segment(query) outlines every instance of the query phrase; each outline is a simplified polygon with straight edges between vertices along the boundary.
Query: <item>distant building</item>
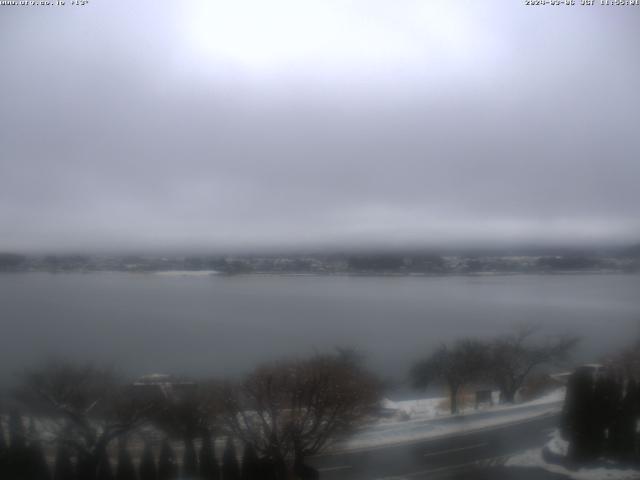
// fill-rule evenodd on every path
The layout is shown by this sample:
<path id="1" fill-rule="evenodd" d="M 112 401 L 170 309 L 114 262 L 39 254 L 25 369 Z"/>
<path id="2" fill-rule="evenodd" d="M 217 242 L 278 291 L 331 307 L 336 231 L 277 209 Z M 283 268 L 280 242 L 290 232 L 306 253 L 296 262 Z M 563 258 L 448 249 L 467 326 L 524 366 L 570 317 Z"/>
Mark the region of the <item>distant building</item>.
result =
<path id="1" fill-rule="evenodd" d="M 155 373 L 142 376 L 132 383 L 131 387 L 135 395 L 146 400 L 162 400 L 167 399 L 172 400 L 176 400 L 194 391 L 197 386 L 196 382 L 178 379 L 172 375 Z"/>
<path id="2" fill-rule="evenodd" d="M 572 371 L 563 372 L 552 374 L 551 373 L 550 378 L 559 383 L 563 385 L 566 385 L 570 376 L 576 371 L 581 370 L 586 370 L 595 377 L 603 367 L 603 365 L 594 363 L 592 364 L 587 364 L 581 365 L 577 367 Z"/>

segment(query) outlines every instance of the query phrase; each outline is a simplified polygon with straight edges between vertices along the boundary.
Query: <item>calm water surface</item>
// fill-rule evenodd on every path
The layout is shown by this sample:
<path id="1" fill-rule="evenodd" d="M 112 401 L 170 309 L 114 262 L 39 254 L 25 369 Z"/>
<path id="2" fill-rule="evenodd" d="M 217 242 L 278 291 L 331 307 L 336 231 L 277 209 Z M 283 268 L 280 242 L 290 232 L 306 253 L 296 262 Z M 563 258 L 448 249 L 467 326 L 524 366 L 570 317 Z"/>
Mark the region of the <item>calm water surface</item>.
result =
<path id="1" fill-rule="evenodd" d="M 402 379 L 414 359 L 440 343 L 461 336 L 489 336 L 507 331 L 511 323 L 523 321 L 538 321 L 548 333 L 571 332 L 584 336 L 578 357 L 589 360 L 630 341 L 640 333 L 640 275 L 582 275 L 470 277 L 354 277 L 296 276 L 184 277 L 119 273 L 61 274 L 0 274 L 0 381 L 10 380 L 13 373 L 55 355 L 111 364 L 128 373 L 170 372 L 198 375 L 234 375 L 249 370 L 257 361 L 294 354 L 304 354 L 338 345 L 359 347 L 367 356 L 370 366 L 387 376 Z"/>

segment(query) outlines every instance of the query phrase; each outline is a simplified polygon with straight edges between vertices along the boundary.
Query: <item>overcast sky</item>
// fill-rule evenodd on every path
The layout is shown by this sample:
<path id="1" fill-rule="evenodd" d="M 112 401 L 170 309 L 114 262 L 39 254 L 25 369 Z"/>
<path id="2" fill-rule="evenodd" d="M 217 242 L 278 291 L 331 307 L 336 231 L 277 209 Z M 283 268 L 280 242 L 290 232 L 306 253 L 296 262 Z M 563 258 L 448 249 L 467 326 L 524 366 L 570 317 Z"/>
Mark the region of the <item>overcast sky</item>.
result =
<path id="1" fill-rule="evenodd" d="M 434 246 L 470 243 L 619 243 L 640 241 L 640 7 L 525 7 L 522 1 L 371 0 L 203 1 L 90 0 L 88 6 L 40 7 L 0 6 L 0 249 L 25 251 L 60 249 L 299 247 L 375 245 Z"/>

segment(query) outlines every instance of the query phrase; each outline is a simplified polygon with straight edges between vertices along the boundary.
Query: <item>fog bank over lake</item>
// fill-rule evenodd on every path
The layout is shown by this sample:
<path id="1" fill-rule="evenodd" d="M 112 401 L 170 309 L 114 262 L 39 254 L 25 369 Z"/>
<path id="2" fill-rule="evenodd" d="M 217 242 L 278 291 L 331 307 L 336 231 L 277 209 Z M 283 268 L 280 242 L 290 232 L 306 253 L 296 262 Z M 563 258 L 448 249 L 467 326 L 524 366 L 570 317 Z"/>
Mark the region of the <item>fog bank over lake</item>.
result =
<path id="1" fill-rule="evenodd" d="M 261 361 L 289 355 L 306 354 L 336 346 L 354 346 L 364 353 L 370 366 L 386 376 L 402 381 L 413 360 L 441 343 L 462 336 L 490 336 L 508 331 L 515 322 L 538 321 L 548 334 L 568 332 L 584 337 L 576 357 L 592 361 L 611 349 L 628 344 L 640 334 L 640 275 L 555 275 L 420 277 L 285 276 L 170 276 L 118 273 L 62 274 L 28 273 L 0 275 L 1 334 L 0 351 L 5 361 L 0 362 L 0 383 L 10 381 L 15 373 L 52 355 L 110 364 L 131 375 L 160 372 L 218 376 L 233 376 L 247 371 Z"/>

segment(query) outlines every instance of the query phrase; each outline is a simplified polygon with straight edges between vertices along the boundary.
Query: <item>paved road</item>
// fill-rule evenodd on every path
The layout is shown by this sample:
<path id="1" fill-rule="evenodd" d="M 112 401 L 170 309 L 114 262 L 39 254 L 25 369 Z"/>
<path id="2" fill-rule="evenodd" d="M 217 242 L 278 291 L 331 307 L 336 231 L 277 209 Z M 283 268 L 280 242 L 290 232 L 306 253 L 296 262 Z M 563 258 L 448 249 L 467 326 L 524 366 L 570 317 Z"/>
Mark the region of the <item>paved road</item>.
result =
<path id="1" fill-rule="evenodd" d="M 473 467 L 480 461 L 491 462 L 522 450 L 544 445 L 550 432 L 557 426 L 559 414 L 548 414 L 515 423 L 438 439 L 427 440 L 400 445 L 382 447 L 350 452 L 322 455 L 309 459 L 309 463 L 320 470 L 322 480 L 426 479 L 460 478 L 460 472 Z"/>

